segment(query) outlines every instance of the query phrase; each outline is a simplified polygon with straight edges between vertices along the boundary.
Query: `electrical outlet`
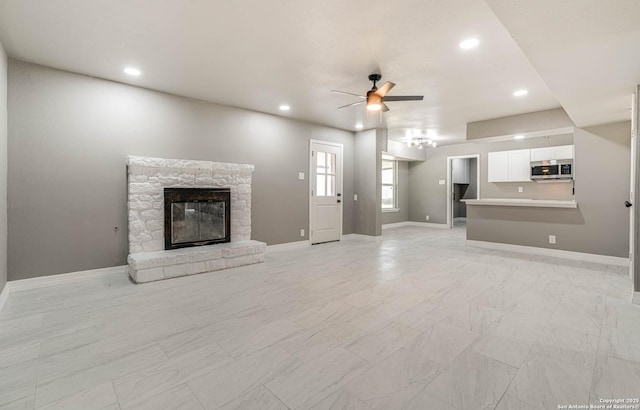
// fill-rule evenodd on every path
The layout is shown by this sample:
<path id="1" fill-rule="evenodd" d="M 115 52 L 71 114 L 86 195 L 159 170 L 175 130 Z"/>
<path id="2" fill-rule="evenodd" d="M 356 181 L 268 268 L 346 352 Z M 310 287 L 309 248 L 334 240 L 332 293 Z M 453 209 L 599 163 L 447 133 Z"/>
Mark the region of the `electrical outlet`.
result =
<path id="1" fill-rule="evenodd" d="M 358 198 L 357 194 L 354 194 L 354 201 L 357 201 L 358 199 Z"/>
<path id="2" fill-rule="evenodd" d="M 306 230 L 302 229 L 300 231 L 300 236 L 303 237 L 305 236 L 305 231 Z"/>
<path id="3" fill-rule="evenodd" d="M 518 191 L 519 193 L 523 193 L 523 187 L 518 187 Z"/>
<path id="4" fill-rule="evenodd" d="M 552 244 L 556 244 L 556 236 L 554 235 L 549 235 L 549 243 Z"/>
<path id="5" fill-rule="evenodd" d="M 444 180 L 440 180 L 438 181 L 439 185 L 445 185 L 446 183 L 446 181 Z"/>
<path id="6" fill-rule="evenodd" d="M 428 215 L 426 215 L 426 221 L 429 221 L 430 220 L 430 216 Z"/>
<path id="7" fill-rule="evenodd" d="M 304 180 L 305 178 L 304 172 L 299 172 L 298 179 L 300 180 Z"/>

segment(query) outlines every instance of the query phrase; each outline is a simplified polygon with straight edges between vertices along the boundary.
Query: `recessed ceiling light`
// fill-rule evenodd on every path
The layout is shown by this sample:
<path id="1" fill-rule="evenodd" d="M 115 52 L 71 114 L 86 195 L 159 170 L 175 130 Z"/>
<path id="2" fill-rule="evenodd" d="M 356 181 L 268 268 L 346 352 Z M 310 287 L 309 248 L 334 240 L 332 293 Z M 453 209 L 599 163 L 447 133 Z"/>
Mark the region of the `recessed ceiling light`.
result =
<path id="1" fill-rule="evenodd" d="M 290 106 L 285 104 L 283 104 L 279 106 L 279 109 L 282 111 L 288 111 L 290 110 Z"/>
<path id="2" fill-rule="evenodd" d="M 463 49 L 470 49 L 475 47 L 479 44 L 479 40 L 475 38 L 469 38 L 459 43 L 459 47 Z"/>
<path id="3" fill-rule="evenodd" d="M 363 124 L 361 123 L 356 123 L 355 126 L 356 129 L 363 129 Z"/>
<path id="4" fill-rule="evenodd" d="M 528 94 L 528 90 L 526 89 L 520 89 L 513 92 L 513 95 L 517 97 L 523 96 Z"/>
<path id="5" fill-rule="evenodd" d="M 515 135 L 513 138 L 517 140 L 523 139 L 526 137 L 523 135 Z"/>
<path id="6" fill-rule="evenodd" d="M 125 73 L 132 76 L 137 76 L 141 75 L 141 71 L 138 69 L 132 67 L 128 67 L 124 69 L 124 71 Z"/>

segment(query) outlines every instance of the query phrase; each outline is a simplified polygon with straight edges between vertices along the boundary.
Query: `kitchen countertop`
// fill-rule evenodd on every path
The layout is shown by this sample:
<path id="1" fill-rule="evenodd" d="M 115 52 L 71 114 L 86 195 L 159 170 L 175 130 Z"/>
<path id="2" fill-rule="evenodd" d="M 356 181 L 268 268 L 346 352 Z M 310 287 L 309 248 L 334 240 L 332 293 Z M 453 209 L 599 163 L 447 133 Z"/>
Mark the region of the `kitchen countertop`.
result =
<path id="1" fill-rule="evenodd" d="M 462 199 L 461 202 L 465 202 L 467 205 L 500 206 L 508 206 L 531 207 L 564 208 L 577 208 L 577 202 L 573 200 L 546 200 L 530 199 L 508 198 L 483 198 L 481 199 Z"/>

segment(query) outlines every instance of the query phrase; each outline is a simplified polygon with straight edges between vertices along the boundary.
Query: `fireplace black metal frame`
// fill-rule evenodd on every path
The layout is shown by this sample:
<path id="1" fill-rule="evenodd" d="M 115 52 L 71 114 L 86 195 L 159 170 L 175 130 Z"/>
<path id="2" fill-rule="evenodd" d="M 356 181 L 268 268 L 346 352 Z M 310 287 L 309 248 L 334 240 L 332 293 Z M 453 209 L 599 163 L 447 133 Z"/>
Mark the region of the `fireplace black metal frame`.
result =
<path id="1" fill-rule="evenodd" d="M 229 188 L 164 188 L 164 228 L 165 250 L 175 249 L 188 247 L 208 245 L 212 244 L 230 242 L 231 234 L 231 224 L 230 211 L 231 205 Z M 171 204 L 178 202 L 225 202 L 225 237 L 219 239 L 171 244 L 172 235 L 171 214 Z"/>

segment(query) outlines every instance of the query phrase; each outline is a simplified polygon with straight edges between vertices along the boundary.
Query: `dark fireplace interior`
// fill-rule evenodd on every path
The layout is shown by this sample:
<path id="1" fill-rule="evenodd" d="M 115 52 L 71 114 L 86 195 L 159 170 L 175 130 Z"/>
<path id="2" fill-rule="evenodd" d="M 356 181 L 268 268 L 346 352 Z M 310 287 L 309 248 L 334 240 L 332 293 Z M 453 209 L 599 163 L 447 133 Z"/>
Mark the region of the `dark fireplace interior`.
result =
<path id="1" fill-rule="evenodd" d="M 207 245 L 230 241 L 230 190 L 226 188 L 164 188 L 164 205 L 165 227 L 164 231 L 165 243 L 165 250 L 187 247 Z"/>

